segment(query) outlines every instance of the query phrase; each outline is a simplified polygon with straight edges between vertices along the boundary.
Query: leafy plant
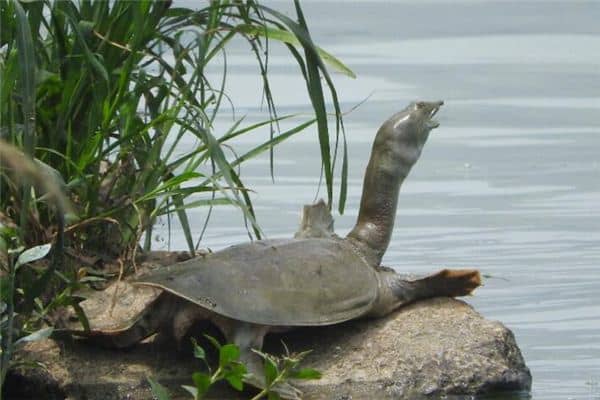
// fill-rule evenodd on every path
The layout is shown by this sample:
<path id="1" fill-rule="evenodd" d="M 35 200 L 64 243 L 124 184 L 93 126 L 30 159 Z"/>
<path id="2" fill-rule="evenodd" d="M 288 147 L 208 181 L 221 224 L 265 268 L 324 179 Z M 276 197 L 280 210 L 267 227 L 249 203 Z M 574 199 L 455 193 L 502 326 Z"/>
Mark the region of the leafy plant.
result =
<path id="1" fill-rule="evenodd" d="M 218 351 L 219 357 L 217 370 L 212 371 L 206 359 L 206 354 L 203 348 L 198 345 L 192 338 L 194 356 L 205 363 L 208 373 L 196 372 L 191 376 L 195 386 L 190 386 L 184 385 L 183 388 L 189 392 L 197 400 L 202 399 L 206 394 L 211 386 L 217 382 L 222 380 L 226 380 L 230 386 L 239 391 L 243 390 L 243 378 L 247 371 L 246 367 L 240 362 L 240 348 L 234 344 L 228 344 L 222 345 L 214 338 L 207 336 L 207 337 Z"/>
<path id="2" fill-rule="evenodd" d="M 0 388 L 2 387 L 9 367 L 13 366 L 12 359 L 14 348 L 27 342 L 38 340 L 48 337 L 52 332 L 52 328 L 43 328 L 30 333 L 26 335 L 22 335 L 22 330 L 14 325 L 22 323 L 16 320 L 17 315 L 15 311 L 15 286 L 17 270 L 27 264 L 36 261 L 46 256 L 52 247 L 48 244 L 38 246 L 25 250 L 21 247 L 10 249 L 6 247 L 7 238 L 9 241 L 13 238 L 8 229 L 3 229 L 0 233 L 2 245 L 0 251 L 2 251 L 8 262 L 8 271 L 0 277 L 0 340 L 1 344 L 0 351 Z M 0 392 L 0 400 L 2 395 Z"/>
<path id="3" fill-rule="evenodd" d="M 199 10 L 172 8 L 170 2 L 132 1 L 59 1 L 21 2 L 14 0 L 0 3 L 3 21 L 0 56 L 0 116 L 2 136 L 57 171 L 65 180 L 78 222 L 69 231 L 71 247 L 80 252 L 93 252 L 114 257 L 133 251 L 141 236 L 145 233 L 145 250 L 150 249 L 153 226 L 159 216 L 178 215 L 189 250 L 193 252 L 200 242 L 193 238 L 186 212 L 189 207 L 231 205 L 239 207 L 257 237 L 261 235 L 248 192 L 237 169 L 241 164 L 316 123 L 330 206 L 333 201 L 333 173 L 342 124 L 337 96 L 325 63 L 348 75 L 353 75 L 342 63 L 313 43 L 300 7 L 296 1 L 297 22 L 277 11 L 252 1 L 212 1 Z M 268 115 L 266 120 L 243 126 L 244 118 L 239 118 L 223 133 L 215 132 L 215 121 L 225 113 L 227 70 L 227 47 L 235 37 L 244 38 L 254 56 L 262 80 Z M 315 111 L 315 118 L 304 121 L 285 132 L 277 132 L 277 125 L 293 115 L 278 116 L 268 79 L 267 40 L 282 42 L 297 62 Z M 35 204 L 28 191 L 17 192 L 11 185 L 3 184 L 4 194 L 0 202 L 12 220 L 18 220 L 26 244 L 31 245 L 50 240 L 46 227 L 53 223 L 48 210 Z M 270 139 L 244 154 L 229 156 L 225 148 L 236 137 L 265 129 L 270 130 Z M 331 151 L 324 90 L 321 85 L 321 77 L 325 78 L 333 101 L 336 122 L 335 149 Z M 346 160 L 344 143 L 340 210 L 345 200 Z M 223 69 L 219 77 L 206 72 L 216 66 Z M 182 143 L 194 143 L 194 147 L 180 153 Z M 269 173 L 274 174 L 272 161 Z"/>
<path id="4" fill-rule="evenodd" d="M 20 365 L 37 365 L 34 363 L 15 363 L 12 358 L 15 349 L 24 343 L 48 337 L 53 330 L 43 324 L 47 313 L 55 306 L 68 304 L 72 302 L 68 287 L 46 305 L 39 297 L 59 270 L 63 260 L 62 231 L 58 232 L 58 239 L 55 245 L 48 244 L 40 245 L 25 249 L 17 227 L 0 215 L 0 367 L 0 388 L 2 388 L 8 368 Z M 50 168 L 40 162 L 36 163 L 16 148 L 0 140 L 0 170 L 5 178 L 15 187 L 29 190 L 33 189 L 42 194 L 45 201 L 53 205 L 61 222 L 65 212 L 70 209 L 70 204 L 61 191 L 58 183 Z M 38 262 L 52 250 L 52 257 L 45 269 Z M 84 321 L 85 317 L 80 313 Z"/>
<path id="5" fill-rule="evenodd" d="M 194 356 L 204 362 L 208 373 L 196 372 L 191 376 L 195 386 L 185 385 L 181 386 L 192 395 L 195 400 L 203 399 L 214 384 L 225 379 L 236 391 L 242 391 L 244 387 L 243 380 L 247 370 L 244 364 L 240 362 L 240 348 L 234 344 L 221 345 L 216 339 L 206 335 L 206 337 L 218 351 L 219 356 L 218 367 L 213 371 L 208 363 L 204 349 L 192 338 Z M 299 364 L 310 351 L 297 354 L 290 354 L 286 349 L 286 354 L 280 358 L 260 351 L 253 350 L 264 359 L 264 373 L 265 387 L 251 399 L 256 400 L 267 396 L 269 400 L 280 398 L 274 389 L 277 385 L 293 379 L 320 379 L 321 373 L 311 368 L 300 368 Z M 171 400 L 167 389 L 151 378 L 148 378 L 152 394 L 159 400 Z"/>

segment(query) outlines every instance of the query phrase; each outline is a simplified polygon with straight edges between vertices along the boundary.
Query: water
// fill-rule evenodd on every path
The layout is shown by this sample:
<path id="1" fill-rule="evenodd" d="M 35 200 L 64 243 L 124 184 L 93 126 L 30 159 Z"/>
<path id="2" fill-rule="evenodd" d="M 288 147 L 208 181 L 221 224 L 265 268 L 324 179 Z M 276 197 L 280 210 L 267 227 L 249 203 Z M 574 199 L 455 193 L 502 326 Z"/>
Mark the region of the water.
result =
<path id="1" fill-rule="evenodd" d="M 477 267 L 490 278 L 469 302 L 487 318 L 500 320 L 513 330 L 533 375 L 532 399 L 600 400 L 600 51 L 600 1 L 420 1 L 374 2 L 365 0 L 356 2 L 302 2 L 316 42 L 347 63 L 359 75 L 356 81 L 335 74 L 334 78 L 345 110 L 369 96 L 369 100 L 346 118 L 351 166 L 347 210 L 343 216 L 336 216 L 336 231 L 343 235 L 353 226 L 361 191 L 362 177 L 376 128 L 387 117 L 415 98 L 447 101 L 438 118 L 442 125 L 431 137 L 422 158 L 403 187 L 392 245 L 385 257 L 385 263 L 404 271 L 427 272 L 441 267 Z M 268 157 L 253 160 L 242 168 L 242 180 L 257 192 L 252 195 L 260 223 L 268 237 L 290 237 L 297 225 L 300 206 L 315 199 L 319 171 L 316 135 L 311 131 L 277 148 L 275 155 L 276 183 L 268 177 Z M 252 120 L 262 113 L 255 94 L 261 91 L 248 50 L 240 45 L 230 55 L 230 92 L 238 107 L 236 112 Z M 308 102 L 296 68 L 282 49 L 275 48 L 270 67 L 275 98 L 281 113 L 307 111 Z M 203 244 L 215 249 L 247 239 L 240 214 L 224 208 L 216 210 Z M 240 151 L 264 141 L 266 134 L 243 138 L 237 145 Z M 196 233 L 201 230 L 205 209 L 190 212 Z M 185 248 L 183 239 L 176 228 L 171 234 L 171 248 Z M 288 2 L 275 2 L 276 7 L 290 10 Z M 165 228 L 158 234 L 167 237 Z"/>

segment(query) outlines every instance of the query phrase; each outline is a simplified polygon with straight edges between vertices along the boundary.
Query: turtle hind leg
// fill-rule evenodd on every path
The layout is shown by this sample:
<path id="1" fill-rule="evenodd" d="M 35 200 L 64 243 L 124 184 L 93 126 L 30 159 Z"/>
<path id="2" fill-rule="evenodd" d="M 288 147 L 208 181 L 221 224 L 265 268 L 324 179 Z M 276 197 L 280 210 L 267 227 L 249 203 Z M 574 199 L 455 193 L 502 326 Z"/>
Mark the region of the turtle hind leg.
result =
<path id="1" fill-rule="evenodd" d="M 409 279 L 391 270 L 382 268 L 379 272 L 380 283 L 378 300 L 374 305 L 369 315 L 374 316 L 381 316 L 385 315 L 399 307 L 418 300 L 428 298 L 441 296 L 454 297 L 468 295 L 476 288 L 481 285 L 480 273 L 476 270 L 451 270 L 445 269 L 433 274 L 417 279 Z"/>
<path id="2" fill-rule="evenodd" d="M 262 358 L 251 349 L 261 350 L 265 334 L 269 331 L 271 327 L 227 319 L 219 316 L 214 322 L 224 334 L 227 341 L 236 344 L 240 350 L 240 362 L 246 366 L 247 372 L 244 378 L 244 382 L 260 390 L 265 389 L 264 367 Z M 282 381 L 270 390 L 276 393 L 280 398 L 290 400 L 301 400 L 302 392 L 290 384 Z"/>
<path id="3" fill-rule="evenodd" d="M 414 289 L 416 298 L 435 297 L 440 296 L 455 297 L 468 295 L 475 289 L 481 285 L 481 278 L 478 270 L 464 269 L 445 269 L 436 273 L 417 280 L 413 281 Z"/>
<path id="4" fill-rule="evenodd" d="M 159 343 L 159 345 L 171 346 L 174 342 L 178 352 L 186 352 L 192 349 L 190 339 L 191 328 L 202 321 L 209 321 L 210 312 L 195 304 L 179 298 L 174 297 L 175 304 L 169 311 L 171 315 L 165 317 L 163 325 L 164 329 L 159 329 L 155 343 Z"/>

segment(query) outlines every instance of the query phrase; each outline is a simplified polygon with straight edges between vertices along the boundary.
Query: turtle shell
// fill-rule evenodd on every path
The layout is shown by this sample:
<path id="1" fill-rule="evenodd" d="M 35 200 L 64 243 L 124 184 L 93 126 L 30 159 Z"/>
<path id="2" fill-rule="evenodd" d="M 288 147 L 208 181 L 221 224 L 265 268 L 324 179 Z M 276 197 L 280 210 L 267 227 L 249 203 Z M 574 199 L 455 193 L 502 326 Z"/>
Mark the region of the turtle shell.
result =
<path id="1" fill-rule="evenodd" d="M 221 251 L 155 270 L 136 280 L 135 285 L 158 287 L 223 316 L 257 324 L 283 326 L 309 326 L 334 324 L 358 317 L 369 311 L 377 297 L 378 289 L 378 279 L 376 273 L 353 248 L 347 241 L 337 238 L 306 238 L 308 239 L 266 240 L 232 246 Z"/>

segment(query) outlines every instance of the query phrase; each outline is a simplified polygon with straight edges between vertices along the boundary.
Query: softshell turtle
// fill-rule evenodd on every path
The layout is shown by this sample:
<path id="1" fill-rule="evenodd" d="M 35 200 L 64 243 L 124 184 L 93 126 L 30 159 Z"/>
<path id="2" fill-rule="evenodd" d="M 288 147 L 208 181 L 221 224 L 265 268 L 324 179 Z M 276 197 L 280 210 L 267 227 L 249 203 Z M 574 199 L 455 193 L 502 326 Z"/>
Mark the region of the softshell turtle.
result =
<path id="1" fill-rule="evenodd" d="M 251 349 L 261 349 L 265 334 L 301 326 L 317 326 L 334 324 L 361 317 L 385 315 L 402 305 L 423 298 L 438 296 L 466 296 L 481 283 L 477 270 L 444 270 L 420 279 L 408 279 L 379 264 L 389 244 L 396 213 L 398 195 L 401 184 L 419 157 L 431 130 L 439 126 L 432 118 L 444 102 L 414 102 L 384 122 L 376 135 L 369 164 L 366 171 L 358 220 L 351 232 L 344 238 L 333 234 L 333 220 L 323 202 L 306 207 L 300 229 L 294 239 L 264 240 L 232 246 L 220 251 L 155 270 L 135 280 L 134 285 L 158 288 L 162 292 L 128 324 L 111 329 L 94 329 L 80 334 L 115 347 L 127 347 L 160 330 L 170 329 L 176 338 L 181 338 L 195 321 L 205 319 L 212 321 L 223 333 L 228 342 L 236 343 L 241 349 L 241 360 L 248 368 L 247 382 L 256 387 L 262 387 L 262 360 Z M 299 398 L 298 390 L 282 385 L 278 391 L 284 398 Z"/>

